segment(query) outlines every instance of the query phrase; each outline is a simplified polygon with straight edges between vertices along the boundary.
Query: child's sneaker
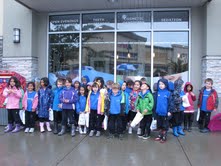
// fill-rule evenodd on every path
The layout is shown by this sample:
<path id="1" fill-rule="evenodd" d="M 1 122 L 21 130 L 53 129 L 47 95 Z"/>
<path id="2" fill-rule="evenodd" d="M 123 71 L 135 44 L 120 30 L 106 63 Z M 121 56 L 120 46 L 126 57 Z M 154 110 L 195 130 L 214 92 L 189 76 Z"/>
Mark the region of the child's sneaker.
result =
<path id="1" fill-rule="evenodd" d="M 96 132 L 96 137 L 100 137 L 101 136 L 101 132 L 99 131 Z"/>
<path id="2" fill-rule="evenodd" d="M 94 134 L 94 130 L 91 130 L 89 134 L 89 137 L 92 137 Z"/>
<path id="3" fill-rule="evenodd" d="M 160 141 L 160 143 L 165 143 L 166 141 L 166 137 L 164 135 Z"/>
<path id="4" fill-rule="evenodd" d="M 143 135 L 142 139 L 146 140 L 151 137 L 149 136 L 151 135 L 144 134 L 146 135 Z"/>
<path id="5" fill-rule="evenodd" d="M 30 129 L 28 128 L 26 128 L 24 132 L 27 133 L 28 133 Z"/>
<path id="6" fill-rule="evenodd" d="M 143 138 L 144 134 L 143 135 L 142 133 L 138 135 L 138 138 Z"/>
<path id="7" fill-rule="evenodd" d="M 84 129 L 83 134 L 87 134 L 87 129 L 85 125 Z"/>
<path id="8" fill-rule="evenodd" d="M 161 135 L 158 135 L 155 139 L 155 141 L 160 141 L 161 139 Z"/>
<path id="9" fill-rule="evenodd" d="M 81 127 L 79 127 L 79 133 L 82 134 L 83 134 L 83 132 Z"/>
<path id="10" fill-rule="evenodd" d="M 137 135 L 140 135 L 141 133 L 141 128 L 138 128 L 137 131 Z"/>
<path id="11" fill-rule="evenodd" d="M 77 131 L 77 132 L 81 129 L 78 127 L 77 126 L 75 131 Z"/>
<path id="12" fill-rule="evenodd" d="M 29 133 L 33 133 L 34 132 L 34 128 L 30 128 Z"/>
<path id="13" fill-rule="evenodd" d="M 132 134 L 132 127 L 129 127 L 128 132 L 128 134 Z"/>

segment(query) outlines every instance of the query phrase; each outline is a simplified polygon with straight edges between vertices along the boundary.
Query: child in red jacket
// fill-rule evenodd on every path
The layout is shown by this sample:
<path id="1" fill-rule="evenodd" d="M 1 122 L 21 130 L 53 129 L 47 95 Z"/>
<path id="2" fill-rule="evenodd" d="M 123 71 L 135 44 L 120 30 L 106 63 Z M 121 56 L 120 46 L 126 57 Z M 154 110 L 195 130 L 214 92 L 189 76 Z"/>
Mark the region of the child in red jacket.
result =
<path id="1" fill-rule="evenodd" d="M 189 107 L 185 107 L 184 114 L 184 130 L 190 132 L 192 131 L 192 125 L 194 118 L 194 101 L 196 101 L 196 97 L 194 93 L 193 92 L 193 87 L 191 83 L 190 82 L 186 82 L 185 87 L 184 85 L 184 89 L 185 95 L 186 95 L 190 106 Z"/>
<path id="2" fill-rule="evenodd" d="M 209 132 L 208 125 L 210 121 L 211 112 L 214 111 L 216 111 L 218 106 L 218 96 L 216 90 L 212 88 L 213 82 L 214 81 L 210 78 L 207 78 L 205 81 L 205 85 L 200 91 L 198 102 L 198 108 L 200 108 L 200 113 L 199 124 L 200 132 L 205 133 Z"/>

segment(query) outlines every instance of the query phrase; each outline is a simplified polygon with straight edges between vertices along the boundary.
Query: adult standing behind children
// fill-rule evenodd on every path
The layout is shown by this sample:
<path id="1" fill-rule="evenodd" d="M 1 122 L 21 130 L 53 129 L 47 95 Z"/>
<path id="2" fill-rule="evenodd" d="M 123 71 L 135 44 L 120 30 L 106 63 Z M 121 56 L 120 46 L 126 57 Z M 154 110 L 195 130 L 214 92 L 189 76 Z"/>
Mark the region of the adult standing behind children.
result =
<path id="1" fill-rule="evenodd" d="M 200 91 L 199 97 L 198 100 L 198 108 L 200 109 L 200 113 L 199 124 L 200 132 L 205 133 L 209 132 L 208 125 L 210 121 L 211 113 L 212 111 L 216 111 L 218 107 L 218 96 L 216 90 L 212 87 L 213 85 L 213 81 L 211 78 L 207 78 L 204 83 L 205 83 L 205 85 Z"/>

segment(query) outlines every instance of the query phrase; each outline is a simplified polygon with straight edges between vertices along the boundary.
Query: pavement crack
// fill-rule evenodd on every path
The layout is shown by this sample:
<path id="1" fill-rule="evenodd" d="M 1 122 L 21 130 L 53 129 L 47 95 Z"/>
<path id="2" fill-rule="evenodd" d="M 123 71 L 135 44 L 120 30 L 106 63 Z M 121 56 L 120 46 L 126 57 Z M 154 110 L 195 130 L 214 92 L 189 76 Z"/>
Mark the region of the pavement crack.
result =
<path id="1" fill-rule="evenodd" d="M 193 166 L 185 150 L 184 149 L 184 148 L 179 138 L 177 138 L 180 145 L 182 149 L 182 150 L 186 157 L 190 165 L 191 166 Z"/>
<path id="2" fill-rule="evenodd" d="M 87 139 L 87 134 L 83 139 L 76 144 L 65 156 L 64 154 L 64 158 L 63 156 L 60 160 L 57 161 L 55 165 L 57 166 L 58 165 L 71 153 L 85 140 L 86 137 Z"/>

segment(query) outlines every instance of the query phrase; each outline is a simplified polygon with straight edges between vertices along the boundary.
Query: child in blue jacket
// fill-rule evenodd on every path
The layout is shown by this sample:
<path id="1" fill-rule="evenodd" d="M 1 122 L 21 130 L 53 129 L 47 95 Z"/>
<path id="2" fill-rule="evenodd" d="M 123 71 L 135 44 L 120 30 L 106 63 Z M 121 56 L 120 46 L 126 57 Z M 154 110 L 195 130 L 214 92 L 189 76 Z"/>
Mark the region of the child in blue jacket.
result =
<path id="1" fill-rule="evenodd" d="M 74 117 L 75 105 L 78 99 L 78 95 L 74 88 L 71 86 L 72 82 L 72 79 L 70 78 L 66 78 L 65 85 L 64 89 L 62 91 L 59 99 L 61 104 L 59 104 L 60 108 L 62 108 L 62 127 L 61 131 L 57 134 L 60 136 L 66 133 L 67 120 L 69 119 L 69 123 L 71 124 L 71 136 L 74 137 L 75 135 L 75 121 Z"/>
<path id="2" fill-rule="evenodd" d="M 53 107 L 52 105 L 54 120 L 54 127 L 53 132 L 54 134 L 58 134 L 58 123 L 60 123 L 62 119 L 62 110 L 63 109 L 59 108 L 60 100 L 59 98 L 63 89 L 64 84 L 64 80 L 60 78 L 58 78 L 56 82 L 56 87 L 53 91 Z"/>
<path id="3" fill-rule="evenodd" d="M 109 138 L 113 137 L 115 135 L 121 139 L 122 139 L 123 135 L 122 134 L 123 131 L 122 126 L 122 119 L 120 115 L 121 115 L 121 110 L 122 92 L 118 89 L 120 89 L 120 85 L 118 83 L 114 83 L 112 86 L 112 91 L 110 95 L 110 101 L 109 118 L 108 125 L 110 136 L 109 134 Z"/>
<path id="4" fill-rule="evenodd" d="M 156 99 L 155 103 L 157 122 L 157 126 L 159 130 L 159 134 L 155 139 L 155 141 L 159 141 L 162 143 L 164 143 L 166 141 L 167 137 L 167 131 L 169 127 L 169 124 L 168 117 L 171 116 L 171 109 L 170 105 L 171 101 L 171 94 L 169 90 L 168 84 L 168 80 L 164 79 L 160 79 L 158 82 L 157 86 L 158 88 L 156 95 Z"/>
<path id="5" fill-rule="evenodd" d="M 86 92 L 86 88 L 83 84 L 82 86 L 81 84 L 79 92 L 79 97 L 78 101 L 76 105 L 76 111 L 78 115 L 80 114 L 84 114 L 85 112 L 87 97 L 85 96 L 87 96 Z M 79 125 L 79 133 L 81 134 L 85 134 L 87 133 L 87 129 L 85 124 L 84 126 Z M 83 127 L 83 132 L 82 130 Z"/>

